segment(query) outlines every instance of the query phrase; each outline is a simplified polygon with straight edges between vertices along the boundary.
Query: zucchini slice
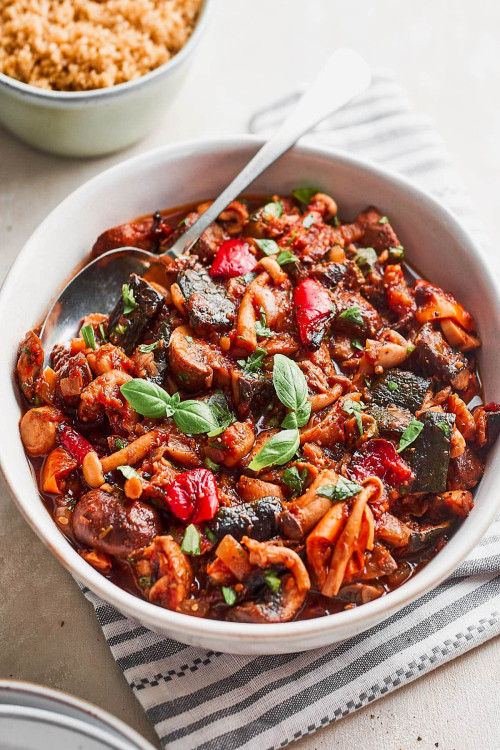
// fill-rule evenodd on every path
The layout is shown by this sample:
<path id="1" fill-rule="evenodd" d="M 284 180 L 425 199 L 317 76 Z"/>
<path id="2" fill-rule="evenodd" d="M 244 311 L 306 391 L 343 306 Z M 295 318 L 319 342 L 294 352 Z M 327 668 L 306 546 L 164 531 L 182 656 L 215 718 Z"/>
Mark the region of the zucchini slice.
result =
<path id="1" fill-rule="evenodd" d="M 447 478 L 450 456 L 451 437 L 455 421 L 455 415 L 441 412 L 428 411 L 417 418 L 425 425 L 417 439 L 402 451 L 402 455 L 409 465 L 415 477 L 408 491 L 414 493 L 438 493 L 446 490 Z"/>
<path id="2" fill-rule="evenodd" d="M 423 378 L 411 372 L 400 370 L 395 368 L 387 371 L 376 381 L 372 389 L 372 397 L 374 402 L 380 405 L 385 406 L 391 405 L 400 407 L 414 413 L 421 408 L 424 397 L 431 385 L 431 379 Z"/>
<path id="3" fill-rule="evenodd" d="M 214 518 L 208 525 L 218 539 L 222 539 L 225 535 L 230 534 L 239 541 L 246 535 L 250 536 L 259 541 L 264 541 L 276 536 L 278 529 L 278 517 L 282 510 L 282 504 L 278 497 L 268 496 L 254 501 L 231 507 L 221 507 Z"/>

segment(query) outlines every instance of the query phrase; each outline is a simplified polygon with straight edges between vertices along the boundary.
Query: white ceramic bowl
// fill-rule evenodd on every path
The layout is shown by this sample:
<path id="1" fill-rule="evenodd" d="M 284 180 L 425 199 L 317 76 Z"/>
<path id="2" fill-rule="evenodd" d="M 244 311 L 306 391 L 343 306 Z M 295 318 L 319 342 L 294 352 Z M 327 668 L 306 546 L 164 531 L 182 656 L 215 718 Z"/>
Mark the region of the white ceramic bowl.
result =
<path id="1" fill-rule="evenodd" d="M 492 451 L 470 515 L 444 549 L 410 581 L 388 595 L 360 607 L 328 617 L 283 624 L 239 624 L 200 619 L 165 610 L 132 596 L 108 581 L 83 560 L 61 534 L 40 500 L 18 435 L 20 408 L 12 376 L 18 345 L 27 330 L 41 321 L 54 295 L 89 251 L 98 234 L 107 228 L 149 212 L 216 195 L 255 152 L 263 140 L 249 136 L 181 143 L 140 155 L 100 174 L 74 192 L 49 215 L 25 245 L 5 282 L 0 297 L 0 319 L 2 323 L 2 357 L 0 363 L 0 391 L 2 395 L 2 419 L 0 425 L 0 464 L 16 503 L 33 529 L 75 577 L 125 614 L 135 618 L 147 627 L 183 642 L 215 650 L 238 653 L 287 653 L 334 643 L 367 629 L 441 582 L 457 567 L 484 534 L 494 517 L 499 503 L 500 463 L 498 459 L 500 441 Z M 408 259 L 423 275 L 455 293 L 476 318 L 483 345 L 479 360 L 488 400 L 500 400 L 499 295 L 479 250 L 454 217 L 438 203 L 404 179 L 377 167 L 331 150 L 301 146 L 289 152 L 255 182 L 249 193 L 287 193 L 299 185 L 316 185 L 335 197 L 343 217 L 351 217 L 371 203 L 389 217 L 406 249 Z"/>
<path id="2" fill-rule="evenodd" d="M 193 51 L 207 25 L 213 0 L 204 0 L 196 26 L 184 47 L 168 62 L 138 79 L 111 87 L 79 92 L 54 91 L 37 88 L 0 73 L 0 123 L 23 141 L 41 150 L 65 156 L 80 157 L 93 157 L 121 150 L 137 141 L 153 128 L 160 114 L 170 105 L 188 70 Z"/>

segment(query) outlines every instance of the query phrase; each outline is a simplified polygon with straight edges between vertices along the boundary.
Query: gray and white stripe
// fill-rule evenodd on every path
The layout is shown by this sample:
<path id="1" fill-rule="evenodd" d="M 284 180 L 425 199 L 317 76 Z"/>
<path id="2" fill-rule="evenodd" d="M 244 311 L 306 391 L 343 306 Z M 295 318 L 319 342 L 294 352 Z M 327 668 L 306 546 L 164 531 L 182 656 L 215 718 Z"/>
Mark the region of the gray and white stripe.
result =
<path id="1" fill-rule="evenodd" d="M 500 633 L 500 522 L 499 518 L 469 557 L 449 579 L 378 626 L 344 642 L 312 652 L 260 657 L 246 657 L 196 649 L 164 638 L 126 618 L 85 588 L 84 593 L 94 606 L 112 653 L 158 732 L 162 745 L 170 750 L 234 750 L 238 748 L 270 750 L 281 747 L 344 716 Z M 429 118 L 415 112 L 406 93 L 388 72 L 377 73 L 369 90 L 316 129 L 312 139 L 384 164 L 413 178 L 460 215 L 477 237 L 483 231 L 469 208 L 468 200 L 440 138 Z M 254 115 L 249 126 L 252 132 L 271 130 L 281 121 L 298 97 L 297 93 Z"/>

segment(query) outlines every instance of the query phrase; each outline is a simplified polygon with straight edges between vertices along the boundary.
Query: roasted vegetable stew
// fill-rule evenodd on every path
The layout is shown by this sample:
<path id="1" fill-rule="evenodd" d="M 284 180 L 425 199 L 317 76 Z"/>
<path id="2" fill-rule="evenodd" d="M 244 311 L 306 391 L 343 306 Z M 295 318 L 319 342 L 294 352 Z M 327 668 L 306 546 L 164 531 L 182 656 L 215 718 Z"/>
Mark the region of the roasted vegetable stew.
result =
<path id="1" fill-rule="evenodd" d="M 500 404 L 483 404 L 474 355 L 480 343 L 471 314 L 449 292 L 408 272 L 402 246 L 387 216 L 370 206 L 350 223 L 341 220 L 332 196 L 303 187 L 290 195 L 235 200 L 203 235 L 192 252 L 173 262 L 160 262 L 146 278 L 131 276 L 109 316 L 91 309 L 72 340 L 55 346 L 47 369 L 37 331 L 30 331 L 20 345 L 17 375 L 25 406 L 19 430 L 43 499 L 55 522 L 89 564 L 123 588 L 161 607 L 195 616 L 241 622 L 274 623 L 327 615 L 377 599 L 409 579 L 442 548 L 473 507 L 473 490 L 481 479 L 487 452 L 500 431 Z M 103 232 L 94 243 L 93 256 L 125 244 L 161 253 L 208 207 L 209 203 L 154 214 Z"/>

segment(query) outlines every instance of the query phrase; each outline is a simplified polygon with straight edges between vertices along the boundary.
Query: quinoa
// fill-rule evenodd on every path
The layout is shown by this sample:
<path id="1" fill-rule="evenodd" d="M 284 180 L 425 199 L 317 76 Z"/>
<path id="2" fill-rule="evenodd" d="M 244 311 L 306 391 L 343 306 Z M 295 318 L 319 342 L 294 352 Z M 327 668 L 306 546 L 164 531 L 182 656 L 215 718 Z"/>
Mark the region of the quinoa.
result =
<path id="1" fill-rule="evenodd" d="M 53 0 L 0 0 L 0 72 L 25 83 L 41 88 L 63 91 L 79 91 L 108 87 L 138 78 L 165 63 L 185 45 L 196 23 L 202 0 Z"/>

